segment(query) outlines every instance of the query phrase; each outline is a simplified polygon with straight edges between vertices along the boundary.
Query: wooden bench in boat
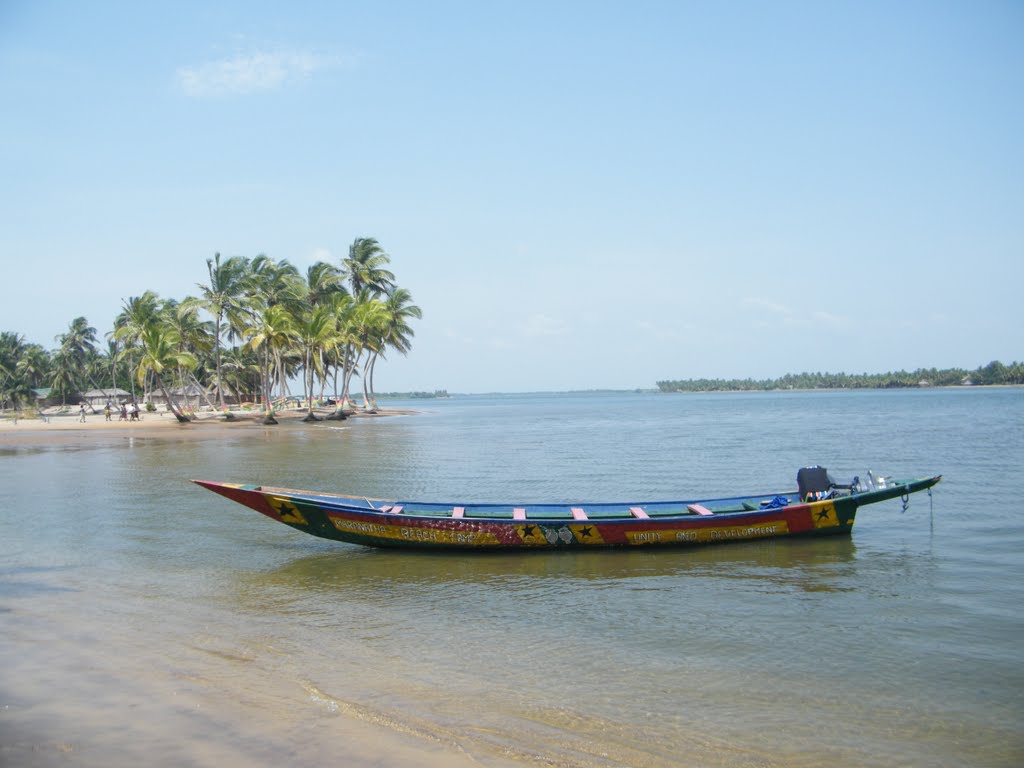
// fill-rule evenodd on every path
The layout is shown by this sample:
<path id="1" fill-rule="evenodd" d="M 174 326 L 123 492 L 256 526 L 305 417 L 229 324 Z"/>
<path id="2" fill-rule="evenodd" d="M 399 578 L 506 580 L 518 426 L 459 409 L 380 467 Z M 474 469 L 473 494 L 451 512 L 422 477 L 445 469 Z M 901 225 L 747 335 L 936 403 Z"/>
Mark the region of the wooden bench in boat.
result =
<path id="1" fill-rule="evenodd" d="M 528 519 L 533 520 L 595 521 L 626 518 L 641 519 L 653 519 L 691 515 L 709 516 L 719 514 L 758 510 L 758 505 L 745 501 L 739 504 L 711 509 L 699 503 L 645 507 L 622 505 L 600 505 L 590 508 L 555 505 L 538 505 L 532 508 L 497 505 L 482 505 L 474 507 L 457 506 L 446 509 L 442 507 L 428 508 L 409 507 L 399 504 L 381 506 L 378 511 L 393 515 L 440 517 L 448 516 L 454 519 L 477 518 L 483 519 L 524 521 Z"/>

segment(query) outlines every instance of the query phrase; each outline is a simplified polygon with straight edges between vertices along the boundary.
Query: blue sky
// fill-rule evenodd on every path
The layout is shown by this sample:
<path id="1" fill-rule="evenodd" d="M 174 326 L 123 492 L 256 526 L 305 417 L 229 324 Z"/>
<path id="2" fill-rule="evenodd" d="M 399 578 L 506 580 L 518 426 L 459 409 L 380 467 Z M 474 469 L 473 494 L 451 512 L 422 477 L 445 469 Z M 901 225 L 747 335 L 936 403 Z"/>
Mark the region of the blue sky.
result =
<path id="1" fill-rule="evenodd" d="M 391 256 L 394 272 L 424 311 L 411 355 L 377 366 L 381 391 L 442 388 L 462 392 L 651 387 L 660 378 L 775 376 L 804 370 L 874 372 L 923 366 L 964 367 L 1021 359 L 1024 317 L 1024 4 L 1017 2 L 579 2 L 201 3 L 71 3 L 6 0 L 0 4 L 0 243 L 4 266 L 0 326 L 49 347 L 76 315 L 107 333 L 123 299 L 149 289 L 176 299 L 194 293 L 212 254 L 285 257 L 302 269 L 317 259 L 340 261 L 354 237 L 375 236 Z"/>

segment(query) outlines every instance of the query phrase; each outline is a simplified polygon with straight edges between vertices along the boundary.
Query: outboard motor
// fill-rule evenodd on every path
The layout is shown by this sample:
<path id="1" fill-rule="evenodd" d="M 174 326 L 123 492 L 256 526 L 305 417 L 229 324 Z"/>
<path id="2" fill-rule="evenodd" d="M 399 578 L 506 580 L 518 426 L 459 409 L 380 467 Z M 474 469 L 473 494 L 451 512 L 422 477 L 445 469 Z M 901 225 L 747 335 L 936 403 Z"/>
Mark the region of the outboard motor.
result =
<path id="1" fill-rule="evenodd" d="M 801 501 L 813 501 L 826 498 L 833 489 L 834 484 L 829 476 L 826 468 L 818 466 L 799 468 L 797 475 L 797 482 Z"/>

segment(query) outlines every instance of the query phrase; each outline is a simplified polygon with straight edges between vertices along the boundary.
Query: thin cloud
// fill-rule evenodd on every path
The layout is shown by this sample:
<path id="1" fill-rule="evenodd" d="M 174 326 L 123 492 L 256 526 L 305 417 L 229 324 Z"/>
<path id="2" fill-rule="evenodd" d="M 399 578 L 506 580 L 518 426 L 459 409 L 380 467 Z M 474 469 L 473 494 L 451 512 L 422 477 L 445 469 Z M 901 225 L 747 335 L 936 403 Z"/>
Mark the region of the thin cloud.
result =
<path id="1" fill-rule="evenodd" d="M 181 67 L 176 71 L 179 84 L 185 94 L 192 97 L 205 98 L 229 95 L 241 95 L 278 89 L 286 84 L 306 79 L 315 72 L 335 66 L 341 63 L 339 57 L 296 51 L 272 51 L 241 55 L 188 67 Z"/>
<path id="2" fill-rule="evenodd" d="M 528 317 L 525 324 L 522 328 L 524 335 L 528 337 L 543 337 L 563 335 L 569 331 L 566 325 L 559 319 L 541 313 L 537 313 Z"/>
<path id="3" fill-rule="evenodd" d="M 801 328 L 823 325 L 836 328 L 848 327 L 850 323 L 847 317 L 819 310 L 813 310 L 802 307 L 795 308 L 761 298 L 748 298 L 743 302 L 754 311 L 753 320 L 755 327 L 768 327 L 774 325 L 781 325 L 785 327 Z"/>

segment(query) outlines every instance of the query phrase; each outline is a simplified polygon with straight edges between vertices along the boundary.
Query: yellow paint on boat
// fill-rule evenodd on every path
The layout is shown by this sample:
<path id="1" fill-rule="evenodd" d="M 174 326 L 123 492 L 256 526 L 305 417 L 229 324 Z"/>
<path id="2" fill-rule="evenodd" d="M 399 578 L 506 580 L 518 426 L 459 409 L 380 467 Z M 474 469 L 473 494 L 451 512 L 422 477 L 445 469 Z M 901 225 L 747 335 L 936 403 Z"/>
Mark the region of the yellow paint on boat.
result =
<path id="1" fill-rule="evenodd" d="M 627 531 L 625 535 L 630 545 L 643 545 L 669 543 L 703 543 L 721 541 L 759 538 L 787 534 L 789 530 L 786 521 L 778 520 L 774 521 L 740 525 L 682 529 L 669 529 L 665 528 L 650 530 Z"/>
<path id="2" fill-rule="evenodd" d="M 282 522 L 292 524 L 308 525 L 307 521 L 303 515 L 292 502 L 287 499 L 279 497 L 267 495 L 266 498 L 271 507 L 277 512 Z"/>
<path id="3" fill-rule="evenodd" d="M 411 543 L 422 542 L 437 545 L 466 546 L 495 546 L 500 543 L 492 533 L 462 528 L 453 530 L 441 528 L 399 525 L 357 521 L 333 517 L 331 521 L 337 531 L 343 533 L 380 538 Z"/>
<path id="4" fill-rule="evenodd" d="M 584 545 L 604 545 L 605 542 L 596 525 L 592 522 L 588 523 L 572 524 L 568 526 L 572 532 L 577 542 Z"/>
<path id="5" fill-rule="evenodd" d="M 815 528 L 822 528 L 835 527 L 839 525 L 839 521 L 835 512 L 834 504 L 830 501 L 823 501 L 811 503 L 811 517 Z"/>

